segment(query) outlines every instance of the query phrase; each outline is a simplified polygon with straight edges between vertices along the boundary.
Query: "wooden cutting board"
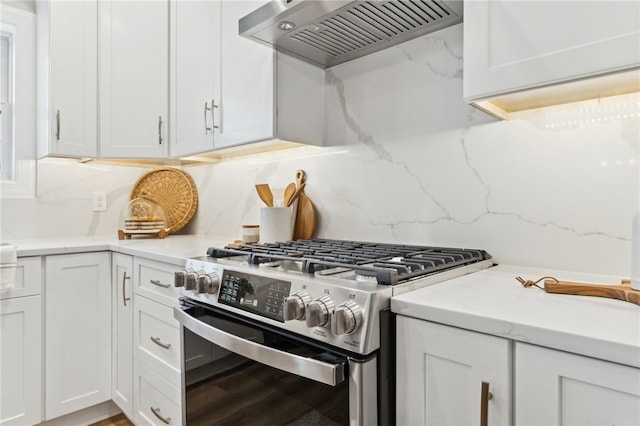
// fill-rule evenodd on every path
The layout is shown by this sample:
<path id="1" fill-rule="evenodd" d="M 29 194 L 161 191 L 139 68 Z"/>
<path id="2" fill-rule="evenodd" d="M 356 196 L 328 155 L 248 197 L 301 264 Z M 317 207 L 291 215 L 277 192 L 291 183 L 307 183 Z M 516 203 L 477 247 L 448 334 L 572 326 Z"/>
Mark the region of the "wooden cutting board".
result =
<path id="1" fill-rule="evenodd" d="M 544 290 L 549 293 L 569 294 L 573 295 L 592 296 L 610 298 L 621 300 L 640 305 L 640 291 L 635 290 L 630 287 L 630 283 L 625 281 L 620 285 L 607 285 L 558 281 L 560 282 L 549 279 L 544 280 Z"/>
<path id="2" fill-rule="evenodd" d="M 310 239 L 314 237 L 316 226 L 316 215 L 315 208 L 312 202 L 304 192 L 304 188 L 303 187 L 298 197 L 297 211 L 293 234 L 293 240 L 304 239 Z M 296 173 L 296 185 L 299 187 L 306 182 L 306 173 L 302 170 L 298 170 Z"/>

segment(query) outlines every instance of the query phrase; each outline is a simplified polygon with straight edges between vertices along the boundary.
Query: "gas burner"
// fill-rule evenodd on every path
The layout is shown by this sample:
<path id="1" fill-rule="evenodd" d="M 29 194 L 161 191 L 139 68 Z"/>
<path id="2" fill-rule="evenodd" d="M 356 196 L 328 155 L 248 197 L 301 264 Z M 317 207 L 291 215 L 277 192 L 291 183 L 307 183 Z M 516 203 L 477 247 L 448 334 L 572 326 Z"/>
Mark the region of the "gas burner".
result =
<path id="1" fill-rule="evenodd" d="M 207 255 L 214 258 L 240 259 L 250 265 L 277 268 L 289 271 L 295 270 L 307 274 L 329 275 L 343 278 L 348 275 L 350 280 L 372 282 L 384 285 L 393 285 L 436 273 L 441 271 L 490 259 L 492 257 L 482 250 L 421 246 L 320 239 L 291 241 L 279 243 L 245 245 L 237 247 L 209 248 Z M 344 271 L 352 271 L 345 275 Z"/>

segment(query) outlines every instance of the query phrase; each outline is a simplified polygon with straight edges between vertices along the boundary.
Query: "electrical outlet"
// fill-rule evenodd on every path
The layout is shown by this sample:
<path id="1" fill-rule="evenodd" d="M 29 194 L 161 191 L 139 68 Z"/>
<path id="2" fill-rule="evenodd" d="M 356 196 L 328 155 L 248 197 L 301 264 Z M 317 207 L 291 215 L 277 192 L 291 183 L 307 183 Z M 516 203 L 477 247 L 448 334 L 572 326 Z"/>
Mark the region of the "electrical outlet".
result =
<path id="1" fill-rule="evenodd" d="M 94 191 L 93 194 L 93 211 L 106 211 L 107 209 L 107 193 L 104 191 Z"/>

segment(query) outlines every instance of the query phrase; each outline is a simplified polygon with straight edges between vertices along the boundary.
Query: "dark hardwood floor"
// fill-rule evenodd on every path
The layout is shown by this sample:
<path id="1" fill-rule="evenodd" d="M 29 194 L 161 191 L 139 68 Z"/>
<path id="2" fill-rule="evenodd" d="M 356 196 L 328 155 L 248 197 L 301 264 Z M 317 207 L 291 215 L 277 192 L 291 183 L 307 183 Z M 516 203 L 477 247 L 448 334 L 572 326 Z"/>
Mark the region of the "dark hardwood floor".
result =
<path id="1" fill-rule="evenodd" d="M 129 421 L 125 415 L 121 413 L 117 415 L 99 422 L 93 424 L 88 426 L 134 426 L 134 424 Z"/>

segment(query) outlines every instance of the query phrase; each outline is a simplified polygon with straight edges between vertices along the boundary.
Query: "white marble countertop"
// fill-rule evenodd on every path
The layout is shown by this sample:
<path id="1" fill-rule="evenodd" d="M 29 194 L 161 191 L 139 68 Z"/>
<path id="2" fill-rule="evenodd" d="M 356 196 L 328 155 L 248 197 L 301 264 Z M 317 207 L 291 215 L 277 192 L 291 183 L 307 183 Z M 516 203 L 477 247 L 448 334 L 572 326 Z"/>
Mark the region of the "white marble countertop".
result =
<path id="1" fill-rule="evenodd" d="M 136 255 L 159 261 L 183 266 L 187 258 L 206 255 L 207 248 L 211 246 L 224 247 L 229 241 L 209 237 L 182 235 L 170 235 L 163 239 L 139 238 L 120 240 L 113 236 L 77 237 L 7 241 L 16 246 L 18 257 L 65 254 L 108 250 L 132 255 Z"/>
<path id="2" fill-rule="evenodd" d="M 620 278 L 561 271 L 554 271 L 502 265 L 414 291 L 392 298 L 391 309 L 395 313 L 520 341 L 624 364 L 640 368 L 640 306 L 628 302 L 598 297 L 551 294 L 535 287 L 525 288 L 514 278 L 518 276 L 535 281 L 544 276 L 552 276 L 560 280 L 599 284 L 620 284 Z"/>

